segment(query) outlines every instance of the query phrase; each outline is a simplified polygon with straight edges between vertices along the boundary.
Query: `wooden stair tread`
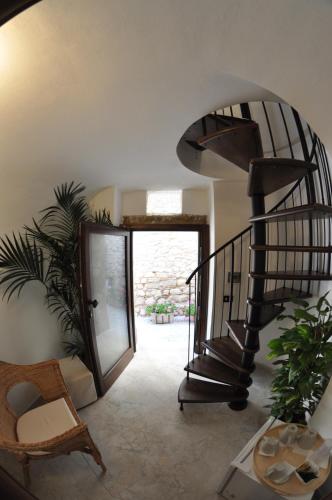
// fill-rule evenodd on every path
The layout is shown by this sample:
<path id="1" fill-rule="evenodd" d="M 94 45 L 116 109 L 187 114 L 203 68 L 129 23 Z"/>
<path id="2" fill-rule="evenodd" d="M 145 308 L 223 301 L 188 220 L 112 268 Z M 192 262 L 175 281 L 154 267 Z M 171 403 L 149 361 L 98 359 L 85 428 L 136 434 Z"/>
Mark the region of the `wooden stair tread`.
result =
<path id="1" fill-rule="evenodd" d="M 247 352 L 255 353 L 259 349 L 250 349 L 246 347 L 245 346 L 245 342 L 247 330 L 244 325 L 245 321 L 244 319 L 240 320 L 232 320 L 226 321 L 226 324 L 233 339 L 235 341 L 242 351 Z"/>
<path id="2" fill-rule="evenodd" d="M 224 127 L 245 126 L 248 124 L 254 124 L 259 125 L 253 120 L 241 117 L 219 114 L 214 114 L 210 113 L 206 116 L 211 119 L 216 120 Z"/>
<path id="3" fill-rule="evenodd" d="M 298 206 L 281 210 L 260 215 L 250 218 L 250 222 L 264 221 L 269 222 L 285 221 L 304 220 L 310 219 L 311 220 L 322 219 L 332 217 L 332 207 L 325 205 L 316 203 L 314 204 Z"/>
<path id="4" fill-rule="evenodd" d="M 206 348 L 221 360 L 225 364 L 230 367 L 242 373 L 249 374 L 253 371 L 241 366 L 242 354 L 243 354 L 237 343 L 229 337 L 225 336 L 221 336 L 223 337 L 208 339 L 201 343 Z"/>
<path id="5" fill-rule="evenodd" d="M 201 147 L 211 150 L 211 151 L 235 164 L 247 172 L 248 172 L 250 160 L 254 157 L 262 156 L 263 153 L 258 123 L 247 120 L 245 124 L 231 126 L 197 138 L 197 144 Z"/>
<path id="6" fill-rule="evenodd" d="M 276 304 L 285 302 L 290 301 L 293 299 L 304 299 L 309 298 L 312 296 L 306 292 L 298 290 L 285 287 L 282 287 L 275 290 L 272 290 L 264 293 L 262 304 Z M 252 304 L 258 304 L 258 303 L 249 298 L 248 302 Z"/>
<path id="7" fill-rule="evenodd" d="M 178 395 L 178 401 L 184 403 L 203 403 L 224 402 L 228 402 L 246 399 L 248 396 L 248 391 L 242 388 L 205 381 L 192 378 L 187 379 L 187 376 L 182 382 L 179 388 Z"/>
<path id="8" fill-rule="evenodd" d="M 197 150 L 204 151 L 205 149 L 204 147 L 200 146 L 197 142 L 198 137 L 201 137 L 204 133 L 209 134 L 219 129 L 220 125 L 219 120 L 215 118 L 215 115 L 209 114 L 202 118 L 201 118 L 195 122 L 187 129 L 182 138 L 185 141 Z"/>
<path id="9" fill-rule="evenodd" d="M 208 379 L 211 379 L 227 385 L 234 385 L 242 387 L 247 387 L 252 382 L 244 383 L 239 380 L 239 372 L 219 361 L 208 355 L 200 356 L 202 357 L 197 357 L 190 361 L 188 366 L 187 364 L 184 370 Z"/>
<path id="10" fill-rule="evenodd" d="M 212 134 L 221 130 L 227 129 L 236 126 L 247 125 L 250 120 L 234 117 L 221 115 L 211 114 L 211 113 L 201 118 L 195 122 L 188 128 L 183 136 L 183 140 L 184 140 L 196 149 L 203 151 L 206 149 L 204 146 L 200 146 L 197 140 L 203 136 Z"/>
<path id="11" fill-rule="evenodd" d="M 256 245 L 252 244 L 254 245 L 250 245 L 250 249 L 254 251 L 268 251 L 291 252 L 297 252 L 306 253 L 304 252 L 313 253 L 328 253 L 332 252 L 332 246 L 310 246 L 288 245 Z"/>
<path id="12" fill-rule="evenodd" d="M 197 143 L 201 146 L 208 147 L 205 145 L 209 143 L 209 142 L 219 138 L 223 135 L 225 134 L 229 134 L 233 133 L 237 131 L 241 128 L 242 129 L 248 129 L 257 128 L 257 123 L 251 121 L 245 120 L 243 121 L 246 123 L 242 123 L 239 125 L 235 124 L 235 125 L 222 128 L 223 129 L 216 130 L 207 135 L 201 136 L 197 138 Z M 249 169 L 249 164 L 248 167 Z"/>
<path id="13" fill-rule="evenodd" d="M 244 326 L 258 331 L 262 329 L 266 326 L 283 312 L 285 308 L 282 306 L 271 304 L 262 304 L 260 312 L 260 320 L 259 324 L 253 325 L 252 324 L 248 325 L 245 320 Z"/>
<path id="14" fill-rule="evenodd" d="M 257 279 L 265 279 L 288 280 L 305 280 L 312 281 L 317 280 L 328 281 L 332 280 L 332 275 L 324 273 L 313 271 L 307 271 L 297 270 L 295 271 L 270 271 L 262 273 L 253 273 L 255 272 L 250 273 L 250 277 Z"/>
<path id="15" fill-rule="evenodd" d="M 262 328 L 269 324 L 270 322 L 278 316 L 284 311 L 284 307 L 283 306 L 271 305 L 265 305 L 265 307 L 262 307 L 260 325 Z"/>
<path id="16" fill-rule="evenodd" d="M 316 170 L 317 166 L 311 163 L 300 160 L 280 158 L 266 158 L 252 157 L 249 169 L 248 192 L 248 196 L 261 195 L 268 195 L 300 179 L 309 173 L 308 172 Z"/>

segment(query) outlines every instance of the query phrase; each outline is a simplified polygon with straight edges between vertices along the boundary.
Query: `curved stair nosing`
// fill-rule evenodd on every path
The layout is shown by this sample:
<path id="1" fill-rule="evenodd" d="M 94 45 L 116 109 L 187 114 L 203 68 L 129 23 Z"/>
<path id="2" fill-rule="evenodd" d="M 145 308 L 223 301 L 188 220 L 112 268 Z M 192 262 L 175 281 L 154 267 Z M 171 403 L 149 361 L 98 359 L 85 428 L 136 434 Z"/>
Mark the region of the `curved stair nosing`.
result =
<path id="1" fill-rule="evenodd" d="M 254 353 L 258 352 L 259 346 L 254 349 L 246 347 L 245 343 L 247 332 L 247 330 L 244 325 L 245 320 L 228 320 L 225 322 L 230 335 L 237 344 L 238 346 L 243 352 Z"/>
<path id="2" fill-rule="evenodd" d="M 271 290 L 264 293 L 262 301 L 255 300 L 249 297 L 247 301 L 249 304 L 258 306 L 263 305 L 283 304 L 285 302 L 293 301 L 291 300 L 295 299 L 303 299 L 310 298 L 311 294 L 307 292 L 286 287 L 282 287 L 275 290 Z"/>
<path id="3" fill-rule="evenodd" d="M 254 158 L 250 161 L 248 185 L 248 196 L 266 196 L 292 183 L 301 179 L 313 171 L 317 170 L 317 165 L 301 160 L 278 158 L 274 157 L 270 158 L 259 157 L 261 158 Z"/>
<path id="4" fill-rule="evenodd" d="M 187 377 L 183 379 L 178 391 L 178 403 L 218 403 L 225 402 L 240 401 L 247 398 L 249 394 L 247 389 L 236 386 L 224 385 L 192 378 L 187 380 Z"/>
<path id="5" fill-rule="evenodd" d="M 302 205 L 285 209 L 258 215 L 250 218 L 249 221 L 253 223 L 263 221 L 267 222 L 288 221 L 313 219 L 318 220 L 327 218 L 332 217 L 332 207 L 325 205 L 316 203 L 312 204 Z"/>
<path id="6" fill-rule="evenodd" d="M 253 370 L 253 368 L 246 368 L 241 366 L 242 362 L 242 357 L 243 353 L 237 344 L 234 340 L 227 336 L 223 336 L 221 337 L 213 338 L 202 342 L 202 346 L 207 349 L 223 363 L 233 369 L 248 376 Z"/>
<path id="7" fill-rule="evenodd" d="M 310 246 L 288 245 L 257 245 L 253 244 L 249 246 L 249 250 L 256 251 L 265 251 L 270 252 L 268 251 L 275 252 L 273 251 L 282 252 L 289 252 L 312 253 L 332 253 L 332 246 Z"/>
<path id="8" fill-rule="evenodd" d="M 240 380 L 240 372 L 230 367 L 208 355 L 203 355 L 203 356 L 195 358 L 188 363 L 184 369 L 186 371 L 195 375 L 224 384 L 233 386 L 237 386 L 245 388 L 251 385 L 252 381 L 249 376 L 246 381 Z"/>
<path id="9" fill-rule="evenodd" d="M 254 271 L 249 273 L 250 277 L 254 279 L 269 280 L 275 280 L 298 281 L 332 281 L 332 275 L 315 271 L 308 271 L 296 270 L 294 271 L 267 271 L 262 273 L 254 272 Z"/>
<path id="10" fill-rule="evenodd" d="M 257 125 L 254 121 L 253 123 L 248 123 L 239 127 L 235 126 L 219 130 L 206 135 L 199 136 L 196 141 L 199 146 L 202 147 L 206 148 L 206 144 L 225 135 L 235 133 L 241 130 L 242 132 L 245 128 L 249 129 L 253 129 L 255 130 L 257 129 Z"/>

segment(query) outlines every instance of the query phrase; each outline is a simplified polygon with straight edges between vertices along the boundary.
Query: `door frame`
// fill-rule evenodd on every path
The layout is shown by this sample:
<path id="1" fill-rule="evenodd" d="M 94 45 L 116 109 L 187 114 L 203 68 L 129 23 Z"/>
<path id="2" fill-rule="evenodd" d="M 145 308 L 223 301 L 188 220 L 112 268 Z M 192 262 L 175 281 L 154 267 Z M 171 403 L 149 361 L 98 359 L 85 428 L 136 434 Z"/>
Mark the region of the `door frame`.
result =
<path id="1" fill-rule="evenodd" d="M 208 224 L 195 224 L 161 223 L 135 223 L 132 225 L 120 226 L 132 233 L 136 231 L 138 232 L 147 231 L 157 231 L 198 232 L 198 242 L 199 246 L 198 253 L 198 265 L 208 257 L 210 252 L 210 228 Z M 195 352 L 202 353 L 201 343 L 206 339 L 207 329 L 208 305 L 209 281 L 209 264 L 201 269 L 201 282 L 198 288 L 198 308 L 199 313 L 196 317 L 195 328 Z M 132 319 L 134 336 L 134 350 L 136 353 L 136 334 L 134 304 L 134 299 L 132 294 Z M 133 293 L 133 267 L 134 263 L 133 248 L 133 236 L 130 239 L 130 247 L 132 267 L 131 272 L 132 293 Z"/>
<path id="2" fill-rule="evenodd" d="M 86 222 L 80 224 L 79 236 L 80 252 L 79 284 L 81 292 L 80 306 L 82 325 L 82 332 L 86 346 L 87 360 L 87 364 L 93 374 L 98 396 L 103 396 L 119 376 L 134 356 L 134 348 L 135 344 L 134 337 L 133 320 L 132 266 L 131 254 L 132 241 L 132 235 L 130 231 L 124 228 L 93 223 Z M 90 254 L 89 237 L 90 233 L 111 234 L 115 233 L 126 238 L 125 266 L 126 272 L 126 292 L 128 333 L 129 347 L 120 358 L 110 369 L 104 376 L 102 373 L 98 353 L 94 324 L 91 320 L 91 308 L 88 302 L 93 298 L 88 296 L 88 290 L 91 290 L 91 279 L 89 270 Z"/>

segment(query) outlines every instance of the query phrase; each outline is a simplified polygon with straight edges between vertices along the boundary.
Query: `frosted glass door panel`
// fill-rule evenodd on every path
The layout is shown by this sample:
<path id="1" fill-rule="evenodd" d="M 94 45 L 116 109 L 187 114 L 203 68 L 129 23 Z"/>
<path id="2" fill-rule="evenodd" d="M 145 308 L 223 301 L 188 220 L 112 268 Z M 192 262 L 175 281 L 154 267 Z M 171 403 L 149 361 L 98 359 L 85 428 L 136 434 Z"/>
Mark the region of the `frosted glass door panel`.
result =
<path id="1" fill-rule="evenodd" d="M 118 235 L 89 233 L 90 256 L 90 276 L 91 298 L 98 301 L 98 305 L 93 311 L 93 315 L 96 343 L 102 375 L 106 375 L 130 346 L 128 326 L 128 321 L 126 277 L 126 247 L 125 236 Z"/>

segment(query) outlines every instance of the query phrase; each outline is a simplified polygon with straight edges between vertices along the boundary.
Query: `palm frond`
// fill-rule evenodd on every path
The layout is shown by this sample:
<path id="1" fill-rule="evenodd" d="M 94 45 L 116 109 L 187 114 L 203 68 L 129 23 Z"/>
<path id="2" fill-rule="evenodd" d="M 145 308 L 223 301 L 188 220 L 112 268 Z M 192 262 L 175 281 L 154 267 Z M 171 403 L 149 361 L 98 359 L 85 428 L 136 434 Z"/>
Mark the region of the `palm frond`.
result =
<path id="1" fill-rule="evenodd" d="M 52 281 L 47 294 L 48 307 L 53 313 L 57 315 L 58 321 L 60 322 L 63 332 L 69 332 L 71 333 L 75 330 L 81 331 L 81 322 L 79 308 L 79 301 L 78 290 L 75 284 L 71 286 L 67 281 Z"/>
<path id="2" fill-rule="evenodd" d="M 108 225 L 114 226 L 113 225 L 111 218 L 111 215 L 109 210 L 103 209 L 104 210 L 99 209 L 97 212 L 96 210 L 92 216 L 92 220 L 94 223 Z"/>
<path id="3" fill-rule="evenodd" d="M 79 332 L 76 332 L 68 338 L 63 341 L 66 353 L 74 357 L 76 355 L 80 357 L 84 357 L 85 351 L 85 344 Z"/>
<path id="4" fill-rule="evenodd" d="M 85 190 L 85 187 L 80 184 L 75 185 L 72 181 L 71 184 L 65 183 L 55 188 L 54 192 L 58 204 L 46 208 L 41 212 L 44 214 L 40 222 L 41 225 L 46 232 L 51 231 L 56 238 L 62 240 L 70 240 L 76 237 L 77 235 L 80 222 L 89 220 L 89 208 L 85 197 L 79 194 Z"/>
<path id="5" fill-rule="evenodd" d="M 0 285 L 7 284 L 2 296 L 7 298 L 8 301 L 16 291 L 18 297 L 26 282 L 37 281 L 44 284 L 48 268 L 44 263 L 45 260 L 43 251 L 41 247 L 37 246 L 36 241 L 31 242 L 26 234 L 23 237 L 20 233 L 17 237 L 13 232 L 12 240 L 7 236 L 0 238 Z"/>
<path id="6" fill-rule="evenodd" d="M 33 240 L 38 241 L 39 244 L 48 249 L 50 253 L 58 252 L 63 245 L 62 240 L 57 239 L 51 234 L 45 232 L 41 225 L 33 218 L 33 227 L 25 225 L 24 228 L 29 239 Z"/>
<path id="7" fill-rule="evenodd" d="M 65 277 L 72 281 L 76 281 L 76 270 L 78 263 L 78 244 L 77 239 L 71 240 L 64 242 L 45 232 L 37 222 L 33 219 L 34 227 L 24 226 L 30 241 L 37 241 L 47 252 L 50 263 L 47 276 L 45 277 L 46 281 Z"/>

